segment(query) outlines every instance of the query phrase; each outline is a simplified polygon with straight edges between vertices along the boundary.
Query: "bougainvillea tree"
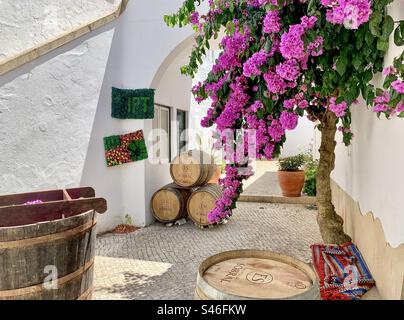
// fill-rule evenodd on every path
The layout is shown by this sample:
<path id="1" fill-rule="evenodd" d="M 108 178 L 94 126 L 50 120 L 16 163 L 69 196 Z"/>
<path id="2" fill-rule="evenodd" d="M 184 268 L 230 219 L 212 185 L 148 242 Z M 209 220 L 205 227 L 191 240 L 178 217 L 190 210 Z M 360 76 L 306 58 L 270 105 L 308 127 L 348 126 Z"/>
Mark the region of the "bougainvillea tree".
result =
<path id="1" fill-rule="evenodd" d="M 396 45 L 404 45 L 404 22 L 395 21 L 387 13 L 387 6 L 394 0 L 207 0 L 209 9 L 204 15 L 197 10 L 203 0 L 186 0 L 178 12 L 164 18 L 169 26 L 192 24 L 196 32 L 195 43 L 188 65 L 182 68 L 182 72 L 193 77 L 202 63 L 202 58 L 210 48 L 210 40 L 221 36 L 220 46 L 221 52 L 206 80 L 193 88 L 193 92 L 198 102 L 210 98 L 211 106 L 202 122 L 203 127 L 215 125 L 219 133 L 231 130 L 237 132 L 250 130 L 254 132 L 255 157 L 270 159 L 278 156 L 286 139 L 286 133 L 296 128 L 300 117 L 306 116 L 317 124 L 322 136 L 317 184 L 318 220 L 323 240 L 329 243 L 343 243 L 351 239 L 343 232 L 343 220 L 336 213 L 331 200 L 330 175 L 334 167 L 337 129 L 342 132 L 344 144 L 349 145 L 354 135 L 351 129 L 351 111 L 361 98 L 379 117 L 382 113 L 387 117 L 399 116 L 404 117 L 403 55 L 397 58 L 392 66 L 384 70 L 386 78 L 383 88 L 377 88 L 371 83 L 375 74 L 383 71 L 383 59 L 389 46 L 389 38 L 393 31 Z M 212 222 L 218 222 L 230 215 L 242 190 L 242 181 L 250 176 L 249 162 L 239 160 L 248 154 L 250 135 L 244 134 L 242 139 L 246 146 L 240 155 L 236 148 L 233 156 L 227 158 L 226 177 L 220 181 L 223 187 L 223 196 L 209 216 Z M 219 134 L 220 142 L 226 143 L 225 135 Z M 241 138 L 235 134 L 234 145 Z"/>

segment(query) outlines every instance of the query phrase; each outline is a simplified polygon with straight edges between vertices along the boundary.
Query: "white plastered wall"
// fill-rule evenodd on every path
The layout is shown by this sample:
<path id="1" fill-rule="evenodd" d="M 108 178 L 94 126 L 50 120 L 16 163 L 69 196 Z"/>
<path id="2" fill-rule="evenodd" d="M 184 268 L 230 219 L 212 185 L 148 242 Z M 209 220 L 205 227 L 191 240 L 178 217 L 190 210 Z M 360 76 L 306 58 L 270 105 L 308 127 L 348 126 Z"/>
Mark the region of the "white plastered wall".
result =
<path id="1" fill-rule="evenodd" d="M 108 25 L 89 36 L 83 37 L 36 60 L 0 77 L 0 194 L 5 194 L 77 186 L 81 178 L 93 121 L 106 67 L 114 30 Z M 38 33 L 42 23 L 46 23 L 45 7 L 41 6 L 44 1 L 38 2 L 37 6 L 30 5 L 26 7 L 23 16 L 27 16 L 37 17 L 36 27 L 30 29 L 30 24 L 20 25 L 18 29 L 23 39 L 32 32 L 32 43 L 14 40 L 15 34 L 10 26 L 12 21 L 19 21 L 16 2 L 3 0 L 0 5 L 0 21 L 5 22 L 0 26 L 1 51 L 8 59 L 25 43 L 25 49 L 43 39 L 45 33 Z M 93 20 L 97 15 L 90 16 L 83 13 L 87 8 L 88 6 L 67 9 L 70 15 L 72 11 L 82 12 L 82 18 Z M 64 6 L 60 6 L 59 15 L 63 12 Z M 21 5 L 26 1 L 17 1 Z M 66 21 L 62 18 L 61 25 Z"/>
<path id="2" fill-rule="evenodd" d="M 118 224 L 123 222 L 125 215 L 129 216 L 134 224 L 138 226 L 144 226 L 150 224 L 153 220 L 149 210 L 150 192 L 150 184 L 153 178 L 149 173 L 147 160 L 110 168 L 105 167 L 102 138 L 109 135 L 127 133 L 142 129 L 146 139 L 146 144 L 150 150 L 151 143 L 148 139 L 152 125 L 152 120 L 120 120 L 111 118 L 111 87 L 128 88 L 148 88 L 153 87 L 153 81 L 162 65 L 170 54 L 181 43 L 192 35 L 192 29 L 188 28 L 180 29 L 171 29 L 166 26 L 163 20 L 164 14 L 172 13 L 182 4 L 181 0 L 170 1 L 158 0 L 152 1 L 142 0 L 140 1 L 129 1 L 125 14 L 121 17 L 117 23 L 108 63 L 101 92 L 81 184 L 94 186 L 99 194 L 108 200 L 108 212 L 99 218 L 99 232 L 105 231 Z"/>
<path id="3" fill-rule="evenodd" d="M 336 155 L 336 167 L 331 177 L 355 200 L 359 202 L 362 213 L 373 212 L 374 216 L 380 219 L 387 241 L 392 247 L 396 247 L 404 243 L 404 207 L 403 203 L 404 185 L 404 120 L 399 118 L 390 120 L 383 119 L 379 120 L 374 113 L 363 105 L 352 106 L 353 130 L 355 137 L 351 146 L 347 148 L 341 143 L 338 144 Z M 404 19 L 404 2 L 395 0 L 389 11 L 395 20 Z M 403 49 L 395 47 L 391 38 L 391 46 L 385 60 L 385 66 L 391 65 L 393 58 L 401 53 Z M 380 87 L 383 81 L 382 77 L 377 77 L 375 81 Z M 338 137 L 339 142 L 343 139 Z"/>

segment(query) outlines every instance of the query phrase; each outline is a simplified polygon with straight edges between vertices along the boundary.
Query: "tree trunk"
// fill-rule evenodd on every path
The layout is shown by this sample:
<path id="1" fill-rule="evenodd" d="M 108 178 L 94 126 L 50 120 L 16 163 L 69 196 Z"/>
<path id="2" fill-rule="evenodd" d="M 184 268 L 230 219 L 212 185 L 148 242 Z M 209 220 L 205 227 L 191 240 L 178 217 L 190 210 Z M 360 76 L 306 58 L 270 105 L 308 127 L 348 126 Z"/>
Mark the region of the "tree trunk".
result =
<path id="1" fill-rule="evenodd" d="M 341 244 L 352 241 L 350 237 L 343 232 L 343 220 L 336 212 L 333 204 L 332 204 L 331 181 L 330 175 L 335 166 L 335 150 L 336 144 L 335 137 L 337 129 L 337 119 L 334 113 L 328 110 L 327 110 L 321 121 L 321 130 L 322 136 L 321 140 L 319 168 L 318 169 L 316 187 L 317 185 L 317 198 L 318 214 L 317 219 L 322 237 L 324 242 L 328 244 Z"/>

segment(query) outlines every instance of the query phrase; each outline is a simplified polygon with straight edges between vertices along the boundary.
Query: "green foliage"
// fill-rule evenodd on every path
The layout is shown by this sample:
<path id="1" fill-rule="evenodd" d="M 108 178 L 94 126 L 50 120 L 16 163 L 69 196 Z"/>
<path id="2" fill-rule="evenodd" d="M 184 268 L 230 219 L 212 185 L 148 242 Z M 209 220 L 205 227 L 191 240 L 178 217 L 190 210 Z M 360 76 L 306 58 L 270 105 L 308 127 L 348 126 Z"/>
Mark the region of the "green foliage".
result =
<path id="1" fill-rule="evenodd" d="M 200 0 L 194 1 L 196 0 L 186 0 L 180 8 L 178 12 L 176 14 L 170 15 L 166 15 L 164 16 L 164 20 L 168 26 L 169 26 L 173 27 L 177 25 L 180 27 L 182 27 L 186 25 L 190 22 L 190 17 L 191 13 L 195 11 L 196 5 L 196 4 L 199 5 L 201 1 Z"/>
<path id="2" fill-rule="evenodd" d="M 123 223 L 129 225 L 133 225 L 133 221 L 131 216 L 128 214 L 126 214 L 124 218 L 124 219 Z"/>
<path id="3" fill-rule="evenodd" d="M 106 151 L 109 150 L 117 148 L 121 143 L 120 137 L 117 135 L 113 136 L 107 137 L 104 138 L 104 147 Z"/>
<path id="4" fill-rule="evenodd" d="M 138 161 L 143 160 L 148 158 L 148 154 L 146 145 L 144 140 L 134 140 L 129 143 L 127 149 L 129 150 L 131 159 L 133 161 Z"/>
<path id="5" fill-rule="evenodd" d="M 282 171 L 300 171 L 305 163 L 305 155 L 303 154 L 298 154 L 298 155 L 279 159 L 279 170 Z"/>
<path id="6" fill-rule="evenodd" d="M 404 44 L 404 20 L 403 20 L 399 22 L 399 26 L 396 29 L 394 35 L 394 40 L 396 45 L 399 46 L 403 46 Z"/>
<path id="7" fill-rule="evenodd" d="M 311 153 L 307 152 L 305 155 L 305 162 L 304 166 L 305 174 L 305 182 L 303 190 L 303 192 L 309 196 L 316 196 L 316 180 L 318 168 L 319 161 L 314 159 Z"/>
<path id="8" fill-rule="evenodd" d="M 108 167 L 119 165 L 130 162 L 143 160 L 148 158 L 148 153 L 143 134 L 143 130 L 139 130 L 135 132 L 123 135 L 117 135 L 106 137 L 104 137 L 104 144 L 106 160 Z"/>
<path id="9" fill-rule="evenodd" d="M 124 119 L 154 119 L 154 103 L 155 89 L 137 89 L 133 90 L 127 89 L 123 89 L 112 87 L 112 102 L 111 115 L 113 118 Z"/>
<path id="10" fill-rule="evenodd" d="M 306 195 L 311 196 L 316 196 L 317 193 L 316 188 L 316 180 L 318 167 L 314 167 L 306 170 L 305 171 L 305 181 L 303 189 L 303 191 Z"/>

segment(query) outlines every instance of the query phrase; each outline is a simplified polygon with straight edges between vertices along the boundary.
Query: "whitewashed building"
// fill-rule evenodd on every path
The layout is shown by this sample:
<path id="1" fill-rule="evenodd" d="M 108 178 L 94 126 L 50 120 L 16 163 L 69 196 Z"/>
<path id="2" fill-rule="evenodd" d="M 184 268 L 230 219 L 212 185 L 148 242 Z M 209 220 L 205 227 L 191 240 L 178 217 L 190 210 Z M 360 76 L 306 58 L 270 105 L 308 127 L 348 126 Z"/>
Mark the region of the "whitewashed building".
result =
<path id="1" fill-rule="evenodd" d="M 195 116 L 190 116 L 192 80 L 180 75 L 179 68 L 186 63 L 192 46 L 193 34 L 191 28 L 171 29 L 164 24 L 163 15 L 174 12 L 181 4 L 183 0 L 132 0 L 128 1 L 114 0 L 35 0 L 1 0 L 0 8 L 0 194 L 83 185 L 95 187 L 97 195 L 107 198 L 109 211 L 99 218 L 99 232 L 108 231 L 129 216 L 135 225 L 145 226 L 153 222 L 148 203 L 153 192 L 170 181 L 168 165 L 145 161 L 109 168 L 105 165 L 103 137 L 143 130 L 150 151 L 153 146 L 152 128 L 162 128 L 168 135 L 160 137 L 162 147 L 159 156 L 162 160 L 174 157 L 183 144 L 178 134 L 191 125 L 196 126 Z M 353 112 L 353 127 L 355 138 L 351 147 L 338 146 L 336 167 L 333 177 L 335 202 L 338 213 L 344 216 L 347 230 L 363 254 L 377 282 L 379 291 L 383 298 L 404 299 L 404 206 L 402 201 L 404 174 L 404 123 L 402 119 L 378 120 L 371 111 L 358 107 Z M 155 87 L 155 120 L 120 120 L 111 118 L 111 90 L 112 86 L 130 89 Z M 302 122 L 298 132 L 290 136 L 284 155 L 306 150 L 312 142 L 314 132 L 311 123 Z M 390 10 L 397 20 L 404 18 L 404 3 L 396 0 Z M 400 49 L 392 47 L 386 59 L 387 65 Z"/>

